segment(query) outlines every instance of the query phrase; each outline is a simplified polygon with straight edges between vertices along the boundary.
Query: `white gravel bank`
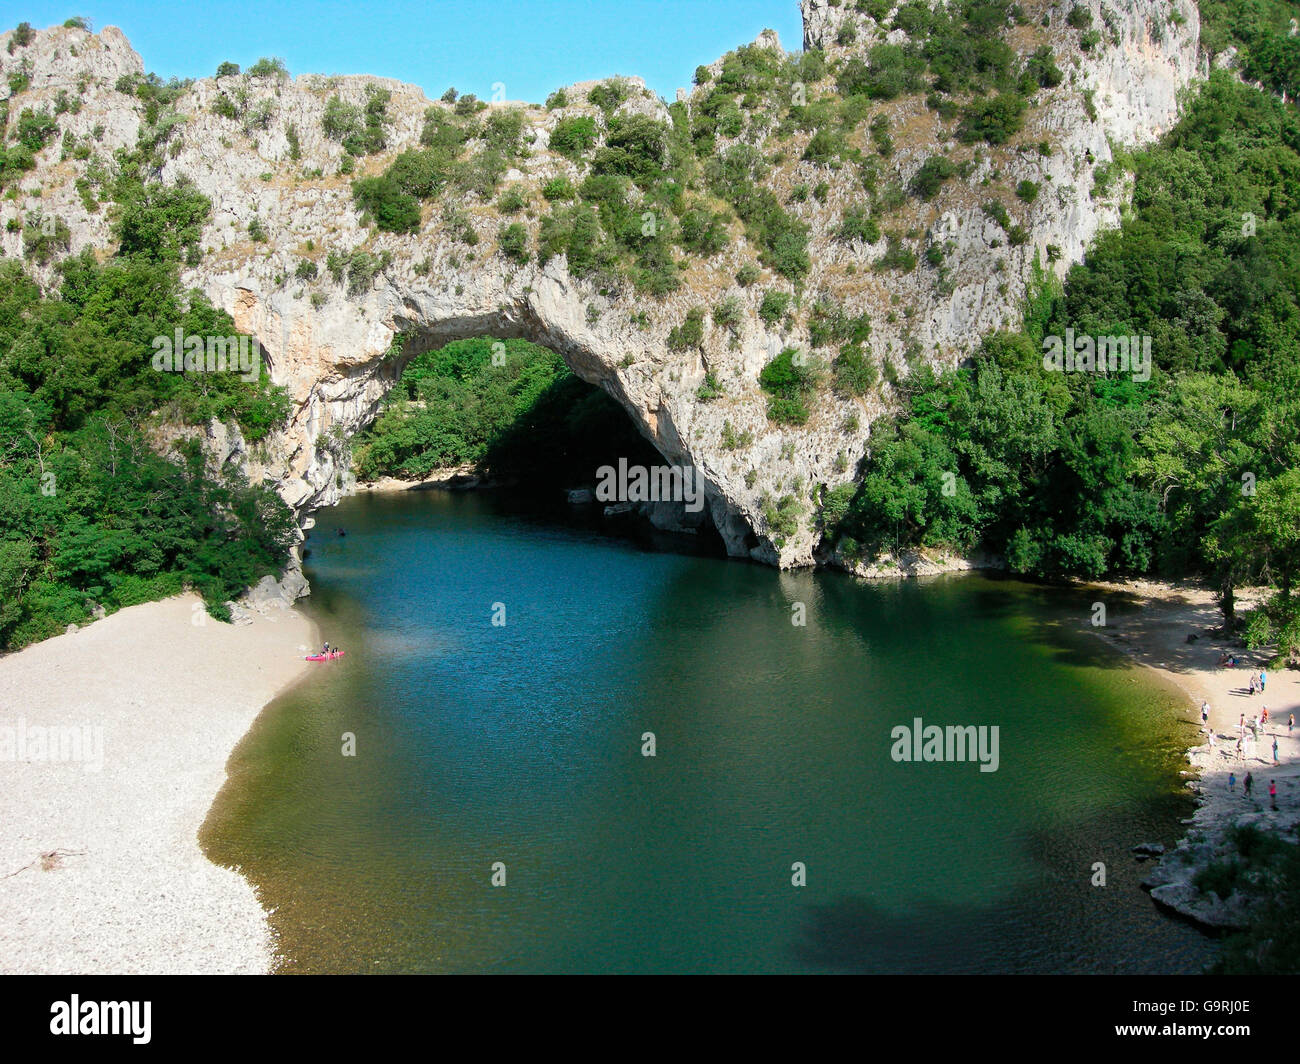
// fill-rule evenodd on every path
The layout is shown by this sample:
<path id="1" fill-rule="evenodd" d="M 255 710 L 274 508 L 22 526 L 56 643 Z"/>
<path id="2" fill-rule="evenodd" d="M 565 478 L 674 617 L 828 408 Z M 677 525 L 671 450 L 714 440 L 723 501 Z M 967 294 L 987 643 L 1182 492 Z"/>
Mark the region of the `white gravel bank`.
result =
<path id="1" fill-rule="evenodd" d="M 196 834 L 225 779 L 226 760 L 266 703 L 310 667 L 301 658 L 316 641 L 315 626 L 295 609 L 269 609 L 245 625 L 225 625 L 203 616 L 197 596 L 188 595 L 132 607 L 71 634 L 54 638 L 0 659 L 0 973 L 260 973 L 270 970 L 275 952 L 266 914 L 243 876 L 211 864 L 200 850 Z"/>

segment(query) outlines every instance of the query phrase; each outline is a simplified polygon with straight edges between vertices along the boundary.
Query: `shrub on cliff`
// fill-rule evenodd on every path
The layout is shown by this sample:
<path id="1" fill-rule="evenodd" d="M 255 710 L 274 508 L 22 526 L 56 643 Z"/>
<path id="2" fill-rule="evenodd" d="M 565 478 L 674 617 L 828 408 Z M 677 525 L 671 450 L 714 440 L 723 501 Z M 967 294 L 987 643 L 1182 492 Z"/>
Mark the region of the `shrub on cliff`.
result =
<path id="1" fill-rule="evenodd" d="M 701 347 L 704 340 L 704 331 L 705 311 L 703 307 L 695 306 L 690 309 L 682 323 L 672 328 L 667 336 L 667 345 L 670 350 L 677 351 Z"/>
<path id="2" fill-rule="evenodd" d="M 420 141 L 422 146 L 440 150 L 454 157 L 470 137 L 465 129 L 450 118 L 445 110 L 431 105 L 426 111 Z"/>
<path id="3" fill-rule="evenodd" d="M 935 196 L 942 184 L 956 173 L 956 166 L 944 156 L 930 156 L 925 161 L 910 181 L 910 188 L 918 197 L 927 202 Z"/>
<path id="4" fill-rule="evenodd" d="M 403 190 L 399 182 L 389 173 L 374 177 L 357 179 L 352 186 L 353 196 L 358 209 L 370 215 L 381 230 L 399 233 L 413 232 L 419 229 L 421 220 L 420 204 L 416 198 Z"/>
<path id="5" fill-rule="evenodd" d="M 719 253 L 726 248 L 728 241 L 728 215 L 720 212 L 716 212 L 700 207 L 691 207 L 683 214 L 680 223 L 680 243 L 683 248 L 704 257 L 710 257 Z"/>
<path id="6" fill-rule="evenodd" d="M 249 67 L 247 72 L 249 76 L 263 78 L 269 77 L 278 78 L 287 78 L 289 73 L 284 60 L 278 57 L 262 57 Z"/>
<path id="7" fill-rule="evenodd" d="M 834 364 L 834 375 L 835 387 L 841 394 L 857 396 L 864 395 L 874 387 L 878 379 L 877 367 L 867 356 L 860 341 L 843 345 Z"/>
<path id="8" fill-rule="evenodd" d="M 609 114 L 630 97 L 631 89 L 629 84 L 621 78 L 610 78 L 596 85 L 588 93 L 587 100 Z"/>
<path id="9" fill-rule="evenodd" d="M 526 229 L 521 223 L 511 223 L 502 230 L 499 237 L 499 247 L 504 256 L 520 265 L 527 263 L 529 256 L 527 245 L 528 234 Z"/>
<path id="10" fill-rule="evenodd" d="M 322 117 L 322 128 L 327 137 L 341 143 L 347 136 L 360 130 L 361 126 L 361 108 L 353 104 L 346 103 L 336 93 L 327 100 Z"/>
<path id="11" fill-rule="evenodd" d="M 11 35 L 7 48 L 9 54 L 13 55 L 17 48 L 25 47 L 35 39 L 35 32 L 29 22 L 24 21 L 19 23 Z"/>
<path id="12" fill-rule="evenodd" d="M 549 145 L 552 150 L 575 161 L 598 142 L 598 133 L 595 121 L 592 117 L 584 115 L 561 118 L 550 135 Z"/>
<path id="13" fill-rule="evenodd" d="M 799 518 L 804 509 L 793 494 L 787 494 L 775 501 L 770 494 L 765 493 L 760 500 L 765 522 L 773 536 L 773 542 L 779 548 L 785 544 L 789 537 L 795 534 L 799 527 Z"/>
<path id="14" fill-rule="evenodd" d="M 789 293 L 771 289 L 765 292 L 759 308 L 759 318 L 770 326 L 775 324 L 787 315 L 793 301 L 793 296 Z"/>
<path id="15" fill-rule="evenodd" d="M 982 139 L 991 144 L 1003 144 L 1022 128 L 1027 104 L 1023 97 L 1009 93 L 1003 93 L 989 99 L 973 101 L 964 111 L 959 134 L 960 139 L 967 143 Z"/>
<path id="16" fill-rule="evenodd" d="M 647 185 L 662 174 L 667 157 L 667 126 L 643 114 L 619 115 L 610 120 L 605 146 L 596 151 L 592 161 L 592 173 L 627 176 L 640 185 Z"/>
<path id="17" fill-rule="evenodd" d="M 872 99 L 888 100 L 904 94 L 921 91 L 924 87 L 923 75 L 926 65 L 925 60 L 901 46 L 882 43 L 871 48 L 865 61 L 856 57 L 848 59 L 841 68 L 837 83 L 840 93 L 844 96 L 864 95 Z"/>
<path id="18" fill-rule="evenodd" d="M 44 146 L 58 131 L 57 123 L 46 109 L 34 110 L 30 108 L 23 108 L 16 127 L 16 138 L 27 150 L 34 153 L 40 151 Z"/>
<path id="19" fill-rule="evenodd" d="M 142 184 L 120 179 L 118 187 L 118 214 L 113 229 L 119 243 L 118 254 L 123 257 L 138 256 L 158 261 L 177 262 L 187 250 L 196 249 L 211 208 L 210 201 L 184 178 L 174 185 Z"/>
<path id="20" fill-rule="evenodd" d="M 816 385 L 816 374 L 805 354 L 792 347 L 787 347 L 763 368 L 759 377 L 760 387 L 769 394 L 767 413 L 769 418 L 780 423 L 800 425 L 805 423 L 809 418 L 808 400 Z"/>

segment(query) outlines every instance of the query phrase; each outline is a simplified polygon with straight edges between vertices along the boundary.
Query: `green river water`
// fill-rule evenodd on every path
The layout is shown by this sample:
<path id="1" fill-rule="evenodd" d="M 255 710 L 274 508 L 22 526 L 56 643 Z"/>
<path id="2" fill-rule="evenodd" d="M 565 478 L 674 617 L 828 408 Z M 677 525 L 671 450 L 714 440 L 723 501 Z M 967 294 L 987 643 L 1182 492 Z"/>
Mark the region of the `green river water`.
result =
<path id="1" fill-rule="evenodd" d="M 832 572 L 786 573 L 708 555 L 659 551 L 570 514 L 537 514 L 494 494 L 414 493 L 353 498 L 319 515 L 306 568 L 314 593 L 304 606 L 347 657 L 315 666 L 306 680 L 268 707 L 231 758 L 229 779 L 201 834 L 213 859 L 243 868 L 269 909 L 291 972 L 1196 972 L 1213 948 L 1200 933 L 1159 913 L 1138 886 L 1142 868 L 1128 851 L 1139 841 L 1174 841 L 1191 807 L 1178 774 L 1191 729 L 1185 701 L 1086 633 L 1090 597 L 976 574 L 872 585 Z M 999 726 L 998 771 L 970 763 L 908 763 L 891 760 L 891 730 L 920 716 L 926 723 Z M 794 602 L 806 604 L 806 627 L 791 625 Z M 1094 862 L 1106 864 L 1106 886 L 1092 886 Z M 655 734 L 656 757 L 642 756 L 645 732 Z M 344 732 L 355 734 L 355 756 L 342 756 Z M 796 861 L 806 868 L 806 886 L 792 885 Z M 505 886 L 492 885 L 495 863 L 505 865 Z M 491 624 L 497 602 L 507 623 Z"/>

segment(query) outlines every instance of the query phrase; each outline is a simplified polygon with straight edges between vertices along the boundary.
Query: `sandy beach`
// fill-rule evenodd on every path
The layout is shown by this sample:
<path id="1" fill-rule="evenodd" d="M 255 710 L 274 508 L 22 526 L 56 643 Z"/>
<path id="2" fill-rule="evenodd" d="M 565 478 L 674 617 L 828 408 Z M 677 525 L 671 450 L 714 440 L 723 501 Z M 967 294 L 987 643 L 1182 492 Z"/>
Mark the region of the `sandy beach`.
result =
<path id="1" fill-rule="evenodd" d="M 1300 717 L 1300 670 L 1267 668 L 1270 653 L 1248 651 L 1211 633 L 1222 621 L 1212 591 L 1193 585 L 1138 581 L 1125 584 L 1094 584 L 1104 600 L 1138 607 L 1137 611 L 1112 612 L 1105 627 L 1089 628 L 1112 645 L 1173 681 L 1188 695 L 1188 717 L 1196 726 L 1188 754 L 1188 785 L 1199 801 L 1185 838 L 1146 880 L 1155 900 L 1209 927 L 1241 927 L 1250 913 L 1240 902 L 1219 900 L 1195 890 L 1190 881 L 1199 867 L 1233 856 L 1227 832 L 1250 825 L 1287 832 L 1300 822 L 1300 722 L 1288 729 L 1289 715 Z M 1264 594 L 1258 591 L 1239 593 L 1238 610 L 1250 608 Z M 1263 693 L 1250 694 L 1249 679 L 1263 670 L 1268 674 Z M 1236 667 L 1218 667 L 1223 651 L 1234 652 L 1242 658 Z M 1270 720 L 1257 732 L 1249 726 L 1266 706 Z M 1208 728 L 1201 727 L 1201 701 L 1210 703 Z M 1243 784 L 1248 773 L 1253 776 L 1253 791 L 1248 796 Z M 1276 783 L 1276 807 L 1269 797 L 1270 782 Z M 1243 736 L 1242 753 L 1237 752 L 1237 737 Z M 1273 756 L 1273 742 L 1277 742 L 1277 764 Z"/>
<path id="2" fill-rule="evenodd" d="M 1218 740 L 1216 755 L 1201 767 L 1244 776 L 1247 771 L 1277 779 L 1280 805 L 1284 789 L 1300 799 L 1300 791 L 1295 790 L 1300 773 L 1300 724 L 1288 734 L 1286 723 L 1288 714 L 1300 714 L 1300 671 L 1287 669 L 1267 670 L 1268 653 L 1254 653 L 1207 633 L 1222 622 L 1212 591 L 1192 585 L 1136 582 L 1127 584 L 1089 584 L 1129 599 L 1141 607 L 1137 613 L 1112 614 L 1106 626 L 1090 629 L 1144 665 L 1160 671 L 1188 694 L 1190 715 L 1199 727 L 1202 700 L 1210 703 L 1209 725 Z M 1235 746 L 1241 714 L 1251 719 L 1268 706 L 1267 745 L 1261 735 L 1254 757 L 1235 758 Z M 1268 672 L 1264 693 L 1251 695 L 1249 689 L 1250 673 L 1259 674 L 1262 668 Z M 1218 668 L 1217 662 L 1224 651 L 1236 652 L 1243 660 L 1237 667 Z M 1280 767 L 1272 769 L 1271 740 L 1278 737 Z M 1250 608 L 1259 594 L 1246 593 L 1239 598 L 1238 609 Z M 1199 637 L 1192 643 L 1186 641 L 1191 633 Z"/>
<path id="3" fill-rule="evenodd" d="M 353 487 L 352 494 L 365 494 L 370 493 L 383 494 L 410 491 L 460 489 L 477 486 L 479 479 L 472 464 L 442 468 L 431 471 L 427 477 L 415 480 L 384 476 L 372 481 L 357 481 Z"/>
<path id="4" fill-rule="evenodd" d="M 317 641 L 315 626 L 296 609 L 265 606 L 240 625 L 223 624 L 205 616 L 198 596 L 186 595 L 126 609 L 88 626 L 0 659 L 0 973 L 262 973 L 273 966 L 274 944 L 266 915 L 247 881 L 235 871 L 214 866 L 201 851 L 196 834 L 224 781 L 227 758 L 265 705 L 309 668 L 302 654 Z"/>

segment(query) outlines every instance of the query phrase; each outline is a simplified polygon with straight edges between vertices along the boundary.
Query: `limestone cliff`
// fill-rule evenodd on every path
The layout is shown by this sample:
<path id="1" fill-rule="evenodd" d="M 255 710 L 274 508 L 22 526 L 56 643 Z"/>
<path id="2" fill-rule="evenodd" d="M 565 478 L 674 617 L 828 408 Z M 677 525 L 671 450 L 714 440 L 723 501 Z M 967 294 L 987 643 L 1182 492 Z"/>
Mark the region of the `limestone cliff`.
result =
<path id="1" fill-rule="evenodd" d="M 498 235 L 508 223 L 491 198 L 466 197 L 461 204 L 481 239 L 472 250 L 457 241 L 444 211 L 426 204 L 418 232 L 398 235 L 364 225 L 354 204 L 341 146 L 321 128 L 329 97 L 362 105 L 368 85 L 390 90 L 385 151 L 361 160 L 357 173 L 378 174 L 401 150 L 417 145 L 430 102 L 418 87 L 367 77 L 227 77 L 197 79 L 179 98 L 158 178 L 167 183 L 189 178 L 214 204 L 200 260 L 182 274 L 263 343 L 275 382 L 286 385 L 295 404 L 290 423 L 257 448 L 247 448 L 234 429 L 211 427 L 213 451 L 271 482 L 302 517 L 348 490 L 344 441 L 371 420 L 407 357 L 449 340 L 469 336 L 524 337 L 557 350 L 577 375 L 610 393 L 670 463 L 695 465 L 703 474 L 711 514 L 731 553 L 786 567 L 815 562 L 817 493 L 848 480 L 868 444 L 870 425 L 892 402 L 887 382 L 861 398 L 821 391 L 806 425 L 770 423 L 757 375 L 781 348 L 810 348 L 807 308 L 823 296 L 871 320 L 870 357 L 902 374 L 922 360 L 952 366 L 990 330 L 1015 324 L 1036 256 L 1063 275 L 1102 227 L 1116 225 L 1128 188 L 1122 179 L 1102 189 L 1096 175 L 1112 158 L 1112 144 L 1140 144 L 1161 135 L 1176 121 L 1178 94 L 1198 73 L 1198 11 L 1186 0 L 1085 0 L 1101 39 L 1085 51 L 1063 16 L 1074 4 L 1023 5 L 1032 17 L 1009 30 L 1008 40 L 1022 56 L 1049 43 L 1065 75 L 1061 86 L 1035 96 L 1022 130 L 1005 144 L 968 146 L 954 141 L 954 126 L 914 93 L 878 104 L 893 133 L 893 152 L 881 160 L 886 181 L 904 190 L 927 156 L 943 151 L 971 165 L 927 203 L 915 196 L 893 206 L 886 229 L 915 254 L 942 243 L 943 269 L 872 270 L 890 244 L 837 237 L 840 218 L 864 197 L 851 168 L 832 169 L 801 158 L 809 133 L 798 132 L 777 151 L 765 182 L 810 229 L 811 269 L 800 285 L 800 310 L 771 326 L 757 315 L 764 287 L 791 287 L 768 269 L 756 286 L 740 287 L 735 272 L 757 256 L 738 221 L 723 252 L 691 262 L 684 287 L 661 300 L 571 277 L 564 256 L 520 266 L 500 252 Z M 60 91 L 81 103 L 56 114 L 62 137 L 43 149 L 18 198 L 0 203 L 0 224 L 40 209 L 69 223 L 72 251 L 112 248 L 108 211 L 76 187 L 90 167 L 108 165 L 115 149 L 130 147 L 150 118 L 140 100 L 116 86 L 145 67 L 119 30 L 109 27 L 96 34 L 69 28 L 47 29 L 11 54 L 0 35 L 0 92 L 11 91 L 10 119 L 25 107 L 56 109 Z M 557 175 L 580 179 L 581 168 L 548 147 L 551 131 L 564 115 L 589 114 L 603 127 L 609 118 L 587 100 L 587 86 L 571 87 L 564 107 L 521 106 L 528 149 L 503 182 L 533 189 Z M 889 35 L 849 0 L 802 0 L 805 45 L 834 59 L 857 54 Z M 671 351 L 666 337 L 693 306 L 712 307 L 728 295 L 739 298 L 744 314 L 733 336 L 714 325 L 699 347 Z M 330 279 L 325 256 L 357 249 L 384 256 L 384 266 L 360 287 Z M 800 516 L 797 531 L 777 535 L 768 523 L 771 500 L 792 496 Z M 1000 198 L 1028 238 L 1012 247 L 1003 226 L 980 208 L 992 195 Z M 619 107 L 667 119 L 667 106 L 630 78 L 632 93 Z M 1043 190 L 1029 205 L 1008 194 L 1024 179 Z M 22 255 L 21 235 L 0 226 L 5 255 Z M 243 121 L 214 111 L 222 96 L 239 98 Z M 321 264 L 315 280 L 294 277 L 304 258 Z M 707 374 L 722 394 L 706 403 L 697 396 Z M 821 197 L 790 197 L 799 185 L 825 185 Z M 2 87 L 19 70 L 28 80 L 19 91 Z M 755 45 L 780 51 L 775 35 L 765 32 Z M 69 143 L 92 148 L 88 156 L 65 150 Z M 249 237 L 255 217 L 267 240 Z M 690 108 L 702 90 L 680 94 Z"/>

